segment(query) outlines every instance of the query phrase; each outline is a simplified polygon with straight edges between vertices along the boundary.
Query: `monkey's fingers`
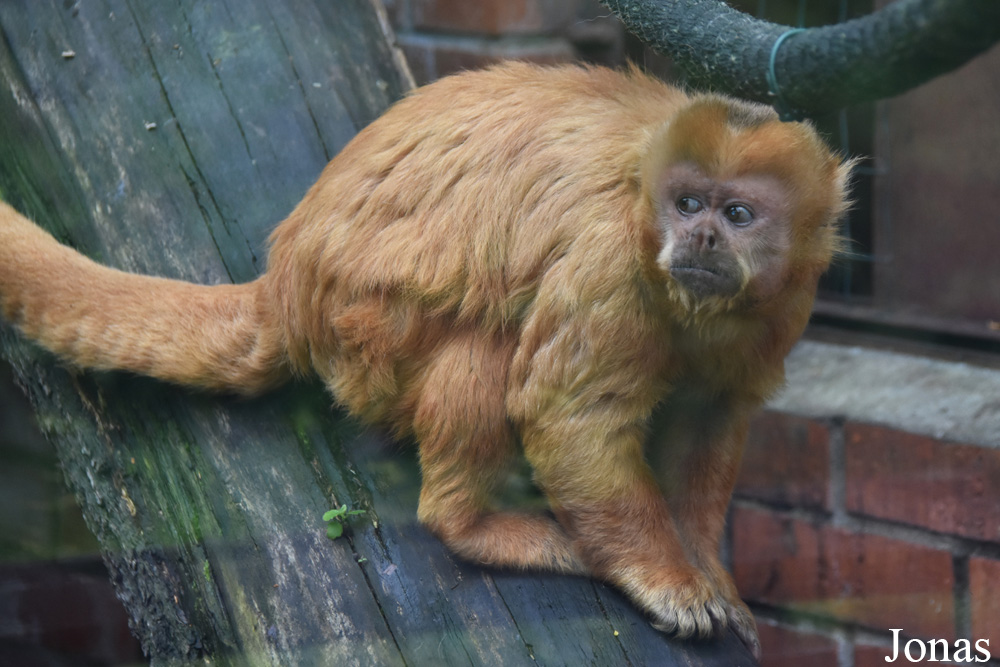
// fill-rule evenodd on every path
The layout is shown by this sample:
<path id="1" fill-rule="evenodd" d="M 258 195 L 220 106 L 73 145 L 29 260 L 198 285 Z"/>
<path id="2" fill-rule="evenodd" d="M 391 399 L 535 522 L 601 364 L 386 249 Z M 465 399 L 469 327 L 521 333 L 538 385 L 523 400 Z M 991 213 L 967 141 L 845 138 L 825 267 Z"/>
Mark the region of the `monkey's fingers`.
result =
<path id="1" fill-rule="evenodd" d="M 705 638 L 717 636 L 727 627 L 731 607 L 722 596 L 716 595 L 706 581 L 687 586 L 679 587 L 663 592 L 659 604 L 654 604 L 651 610 L 654 616 L 653 627 L 683 639 L 694 637 Z"/>

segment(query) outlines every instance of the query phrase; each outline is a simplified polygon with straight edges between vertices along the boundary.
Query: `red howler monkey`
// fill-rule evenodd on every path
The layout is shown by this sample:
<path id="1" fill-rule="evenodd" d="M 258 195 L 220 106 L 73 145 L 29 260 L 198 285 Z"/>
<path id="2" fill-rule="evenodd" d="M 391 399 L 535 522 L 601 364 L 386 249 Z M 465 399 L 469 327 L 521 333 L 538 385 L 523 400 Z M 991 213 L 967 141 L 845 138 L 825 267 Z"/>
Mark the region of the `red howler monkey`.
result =
<path id="1" fill-rule="evenodd" d="M 844 208 L 848 170 L 806 123 L 781 123 L 770 108 L 712 95 L 690 95 L 634 71 L 510 64 L 446 78 L 414 92 L 357 135 L 329 165 L 293 213 L 273 231 L 267 273 L 247 285 L 202 286 L 105 269 L 66 247 L 5 204 L 0 204 L 0 303 L 4 317 L 42 345 L 80 367 L 125 369 L 182 384 L 253 394 L 313 368 L 350 412 L 418 441 L 423 480 L 418 518 L 458 555 L 485 564 L 586 573 L 616 584 L 652 616 L 657 627 L 681 636 L 706 636 L 730 626 L 757 651 L 755 623 L 718 558 L 718 545 L 750 415 L 783 381 L 783 359 L 807 322 L 817 281 L 838 246 L 836 223 Z M 520 444 L 557 518 L 492 510 L 489 496 Z"/>

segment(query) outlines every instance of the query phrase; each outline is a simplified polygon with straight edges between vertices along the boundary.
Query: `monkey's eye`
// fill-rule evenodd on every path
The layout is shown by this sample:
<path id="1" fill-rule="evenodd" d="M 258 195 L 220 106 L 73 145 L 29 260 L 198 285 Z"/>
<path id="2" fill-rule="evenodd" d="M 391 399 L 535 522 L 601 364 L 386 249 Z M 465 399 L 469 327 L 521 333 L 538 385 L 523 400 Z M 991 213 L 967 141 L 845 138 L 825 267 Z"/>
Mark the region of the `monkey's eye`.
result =
<path id="1" fill-rule="evenodd" d="M 724 214 L 727 219 L 736 226 L 745 226 L 750 224 L 754 219 L 754 214 L 749 208 L 743 205 L 731 205 L 725 209 Z"/>
<path id="2" fill-rule="evenodd" d="M 676 205 L 678 211 L 685 215 L 692 215 L 698 213 L 703 209 L 703 205 L 698 199 L 684 195 L 677 200 Z"/>

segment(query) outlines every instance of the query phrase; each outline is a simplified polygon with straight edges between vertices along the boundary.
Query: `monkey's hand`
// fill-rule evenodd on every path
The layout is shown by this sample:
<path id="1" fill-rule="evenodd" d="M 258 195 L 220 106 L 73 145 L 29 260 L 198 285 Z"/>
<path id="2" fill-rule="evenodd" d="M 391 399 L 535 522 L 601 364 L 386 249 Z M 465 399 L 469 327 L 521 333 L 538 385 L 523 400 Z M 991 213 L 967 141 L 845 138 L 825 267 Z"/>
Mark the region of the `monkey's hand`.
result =
<path id="1" fill-rule="evenodd" d="M 655 571 L 641 571 L 645 568 L 631 568 L 623 573 L 619 583 L 633 599 L 653 616 L 653 626 L 659 630 L 681 638 L 707 638 L 722 635 L 730 626 L 756 656 L 759 649 L 753 617 L 746 605 L 737 597 L 728 594 L 732 584 L 720 587 L 709 577 L 687 563 L 676 563 L 666 567 L 662 566 Z"/>
<path id="2" fill-rule="evenodd" d="M 699 637 L 704 638 L 715 636 L 728 625 L 730 604 L 704 576 L 692 568 L 678 567 L 669 575 L 670 583 L 650 588 L 640 585 L 633 595 L 654 615 L 653 626 L 658 630 L 683 638 Z"/>

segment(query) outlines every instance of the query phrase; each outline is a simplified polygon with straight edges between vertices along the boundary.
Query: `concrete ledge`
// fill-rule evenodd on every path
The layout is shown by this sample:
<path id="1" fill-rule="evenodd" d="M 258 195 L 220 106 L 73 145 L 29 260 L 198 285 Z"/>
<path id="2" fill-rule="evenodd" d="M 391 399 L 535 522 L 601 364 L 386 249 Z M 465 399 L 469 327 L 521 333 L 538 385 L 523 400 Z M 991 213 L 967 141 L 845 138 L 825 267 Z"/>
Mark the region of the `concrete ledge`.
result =
<path id="1" fill-rule="evenodd" d="M 786 360 L 787 383 L 784 390 L 768 404 L 769 409 L 812 418 L 843 418 L 847 420 L 881 425 L 942 440 L 962 442 L 1000 449 L 1000 370 L 879 350 L 802 340 Z"/>

